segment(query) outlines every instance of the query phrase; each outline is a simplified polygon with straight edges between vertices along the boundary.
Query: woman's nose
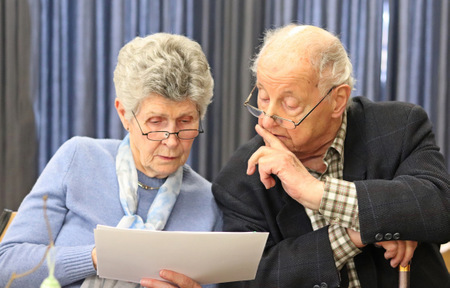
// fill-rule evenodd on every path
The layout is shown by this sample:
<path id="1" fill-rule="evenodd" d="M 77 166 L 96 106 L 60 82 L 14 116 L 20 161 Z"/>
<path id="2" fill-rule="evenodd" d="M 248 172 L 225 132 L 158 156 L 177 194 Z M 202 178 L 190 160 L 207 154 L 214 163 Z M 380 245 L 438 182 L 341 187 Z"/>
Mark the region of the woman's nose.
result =
<path id="1" fill-rule="evenodd" d="M 177 134 L 170 133 L 166 139 L 165 139 L 161 141 L 167 146 L 172 147 L 178 145 L 179 141 Z"/>
<path id="2" fill-rule="evenodd" d="M 165 145 L 170 146 L 176 146 L 180 140 L 179 141 L 178 136 L 179 135 L 172 133 L 179 130 L 178 129 L 175 124 L 172 124 L 167 127 L 167 128 L 169 132 L 170 133 L 166 139 L 162 140 L 162 143 L 163 141 Z M 172 132 L 169 131 L 174 131 Z"/>

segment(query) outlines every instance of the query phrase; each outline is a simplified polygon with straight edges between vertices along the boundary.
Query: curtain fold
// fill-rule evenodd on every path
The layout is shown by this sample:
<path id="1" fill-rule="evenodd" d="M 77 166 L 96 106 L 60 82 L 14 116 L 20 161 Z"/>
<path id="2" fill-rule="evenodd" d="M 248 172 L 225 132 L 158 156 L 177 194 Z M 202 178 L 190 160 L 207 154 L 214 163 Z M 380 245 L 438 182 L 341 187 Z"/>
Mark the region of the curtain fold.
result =
<path id="1" fill-rule="evenodd" d="M 420 105 L 426 110 L 433 124 L 433 128 L 436 135 L 437 142 L 446 158 L 448 170 L 450 166 L 450 117 L 448 111 L 450 111 L 449 88 L 450 65 L 449 58 L 449 29 L 450 25 L 449 10 L 450 2 L 445 0 L 439 1 L 430 1 L 420 0 L 412 1 L 404 0 L 396 1 L 390 0 L 390 11 L 388 62 L 386 98 L 390 100 L 406 101 Z"/>
<path id="2" fill-rule="evenodd" d="M 0 1 L 0 8 L 0 68 L 0 190 L 0 209 L 17 209 L 24 196 L 28 193 L 35 181 L 37 173 L 36 157 L 37 153 L 35 123 L 32 103 L 30 93 L 30 75 L 29 71 L 30 53 L 30 13 L 28 4 L 26 0 L 18 0 L 14 1 Z"/>
<path id="3" fill-rule="evenodd" d="M 115 91 L 112 78 L 118 52 L 123 45 L 135 37 L 160 32 L 183 34 L 199 42 L 207 55 L 215 82 L 214 97 L 203 123 L 206 132 L 195 140 L 188 163 L 209 181 L 214 179 L 234 151 L 254 135 L 255 118 L 248 113 L 242 104 L 254 84 L 254 80 L 249 69 L 250 60 L 260 45 L 264 30 L 293 22 L 320 26 L 338 34 L 347 50 L 354 66 L 354 75 L 357 80 L 353 96 L 364 95 L 375 101 L 394 100 L 413 102 L 424 107 L 432 120 L 436 137 L 450 167 L 449 85 L 449 1 L 444 0 L 222 0 L 16 0 L 0 0 L 0 60 L 1 102 L 0 205 L 15 208 L 34 182 L 36 177 L 62 143 L 74 135 L 82 135 L 100 138 L 122 138 L 125 133 L 114 108 Z"/>

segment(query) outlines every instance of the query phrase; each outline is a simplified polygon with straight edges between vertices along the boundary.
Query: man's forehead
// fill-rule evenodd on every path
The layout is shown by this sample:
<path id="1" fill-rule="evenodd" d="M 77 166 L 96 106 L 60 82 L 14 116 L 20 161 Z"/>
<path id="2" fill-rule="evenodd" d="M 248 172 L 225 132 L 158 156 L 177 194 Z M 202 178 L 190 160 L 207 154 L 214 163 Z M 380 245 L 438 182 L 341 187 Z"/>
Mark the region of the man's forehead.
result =
<path id="1" fill-rule="evenodd" d="M 317 81 L 317 76 L 314 70 L 308 62 L 297 62 L 296 65 L 288 65 L 284 63 L 277 62 L 272 60 L 271 58 L 268 62 L 263 59 L 258 64 L 256 76 L 257 76 L 258 81 L 265 82 L 265 81 L 274 82 L 301 82 L 304 86 L 305 84 L 314 85 Z"/>

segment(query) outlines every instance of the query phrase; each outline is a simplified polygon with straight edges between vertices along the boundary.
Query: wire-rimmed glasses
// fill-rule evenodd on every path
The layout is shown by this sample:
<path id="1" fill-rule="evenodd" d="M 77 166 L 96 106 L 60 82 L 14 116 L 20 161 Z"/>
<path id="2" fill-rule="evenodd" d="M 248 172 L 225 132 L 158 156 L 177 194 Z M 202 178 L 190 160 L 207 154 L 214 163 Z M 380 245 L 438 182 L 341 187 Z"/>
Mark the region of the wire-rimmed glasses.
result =
<path id="1" fill-rule="evenodd" d="M 145 133 L 143 131 L 138 121 L 134 112 L 132 110 L 132 113 L 134 117 L 143 136 L 146 136 L 148 140 L 153 141 L 162 141 L 169 138 L 172 134 L 177 136 L 178 139 L 183 140 L 190 140 L 196 138 L 200 133 L 204 133 L 204 131 L 202 127 L 201 121 L 199 118 L 199 129 L 182 129 L 176 132 L 162 131 L 152 131 Z"/>
<path id="2" fill-rule="evenodd" d="M 267 116 L 271 118 L 280 126 L 287 129 L 294 129 L 303 122 L 326 97 L 330 94 L 333 89 L 337 87 L 338 86 L 333 86 L 320 100 L 300 121 L 296 122 L 292 120 L 288 119 L 275 115 L 270 115 L 268 114 L 264 111 L 256 107 L 252 106 L 249 102 L 252 96 L 254 91 L 256 90 L 257 86 L 255 85 L 244 103 L 244 106 L 246 106 L 249 112 L 254 116 L 258 118 L 262 115 Z"/>

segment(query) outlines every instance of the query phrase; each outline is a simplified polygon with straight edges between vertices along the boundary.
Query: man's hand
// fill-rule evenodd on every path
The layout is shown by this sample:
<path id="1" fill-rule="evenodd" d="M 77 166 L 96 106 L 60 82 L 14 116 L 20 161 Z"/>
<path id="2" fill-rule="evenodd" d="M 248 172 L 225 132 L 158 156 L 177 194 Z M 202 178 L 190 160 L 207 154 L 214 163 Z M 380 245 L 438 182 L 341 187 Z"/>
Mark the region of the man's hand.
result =
<path id="1" fill-rule="evenodd" d="M 398 266 L 399 264 L 404 267 L 408 265 L 412 258 L 415 250 L 418 244 L 418 241 L 400 240 L 394 240 L 390 241 L 377 242 L 373 245 L 380 248 L 384 248 L 386 251 L 384 255 L 385 259 L 390 260 L 390 265 L 394 268 Z M 347 229 L 347 233 L 354 244 L 359 248 L 366 246 L 362 242 L 361 238 L 360 233 L 348 228 Z"/>
<path id="2" fill-rule="evenodd" d="M 382 246 L 386 251 L 384 256 L 388 261 L 390 258 L 390 265 L 394 268 L 398 266 L 399 264 L 404 267 L 408 265 L 412 258 L 415 250 L 418 244 L 418 241 L 400 240 L 395 240 L 391 241 L 385 241 L 376 243 L 376 246 Z"/>
<path id="3" fill-rule="evenodd" d="M 160 270 L 160 277 L 170 282 L 163 281 L 154 279 L 142 279 L 140 283 L 143 287 L 152 288 L 172 288 L 176 287 L 183 288 L 201 288 L 200 284 L 199 284 L 187 276 L 173 271 L 167 270 Z"/>
<path id="4" fill-rule="evenodd" d="M 256 170 L 256 165 L 258 165 L 258 169 L 261 181 L 268 190 L 275 185 L 275 180 L 271 175 L 276 175 L 282 183 L 284 189 L 292 198 L 300 203 L 304 206 L 318 211 L 323 192 L 323 183 L 311 175 L 297 157 L 275 136 L 257 124 L 255 130 L 264 140 L 265 146 L 260 147 L 250 158 L 248 161 L 247 175 L 252 175 Z"/>

